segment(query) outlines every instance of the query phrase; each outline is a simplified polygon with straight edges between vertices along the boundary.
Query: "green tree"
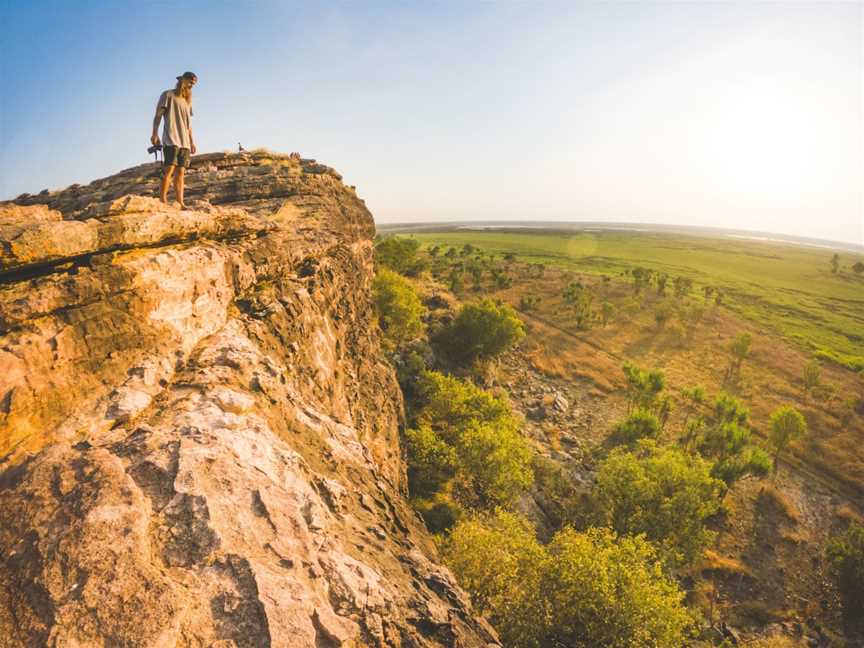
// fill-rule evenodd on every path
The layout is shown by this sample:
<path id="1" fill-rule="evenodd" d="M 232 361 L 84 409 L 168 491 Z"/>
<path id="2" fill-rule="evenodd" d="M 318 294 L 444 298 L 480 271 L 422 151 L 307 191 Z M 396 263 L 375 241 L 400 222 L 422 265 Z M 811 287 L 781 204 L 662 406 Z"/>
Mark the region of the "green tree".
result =
<path id="1" fill-rule="evenodd" d="M 640 409 L 636 409 L 633 413 L 615 426 L 613 433 L 615 437 L 627 442 L 635 442 L 642 439 L 649 438 L 653 439 L 658 437 L 661 429 L 660 423 L 657 416 L 650 412 Z"/>
<path id="2" fill-rule="evenodd" d="M 516 648 L 543 648 L 551 646 L 629 648 L 682 645 L 694 621 L 683 604 L 684 596 L 673 579 L 666 575 L 652 546 L 642 538 L 618 537 L 608 529 L 592 529 L 582 534 L 568 527 L 556 533 L 549 545 L 544 547 L 537 540 L 529 522 L 513 514 L 498 509 L 496 513 L 461 521 L 446 538 L 443 546 L 445 558 L 462 586 L 471 593 L 475 607 L 489 618 L 500 634 L 504 644 Z"/>
<path id="3" fill-rule="evenodd" d="M 749 411 L 734 397 L 724 392 L 719 395 L 715 401 L 712 415 L 697 442 L 697 448 L 702 455 L 715 461 L 711 473 L 730 486 L 739 479 L 747 475 L 763 476 L 769 473 L 772 461 L 765 451 L 753 443 L 748 421 Z"/>
<path id="4" fill-rule="evenodd" d="M 671 312 L 669 307 L 665 303 L 659 305 L 655 310 L 654 315 L 655 321 L 657 325 L 658 329 L 662 330 L 667 322 L 671 316 Z"/>
<path id="5" fill-rule="evenodd" d="M 594 297 L 593 293 L 580 282 L 573 282 L 568 285 L 563 294 L 563 298 L 566 304 L 568 304 L 572 312 L 578 328 L 586 328 L 591 316 L 591 307 Z"/>
<path id="6" fill-rule="evenodd" d="M 680 276 L 677 276 L 674 280 L 673 284 L 675 297 L 681 298 L 687 295 L 692 288 L 693 283 L 692 279 Z"/>
<path id="7" fill-rule="evenodd" d="M 417 255 L 421 243 L 417 239 L 394 236 L 388 236 L 381 239 L 375 246 L 375 257 L 378 264 L 386 266 L 394 271 L 407 276 L 415 276 L 426 267 L 426 262 Z"/>
<path id="8" fill-rule="evenodd" d="M 831 268 L 831 273 L 836 274 L 839 272 L 840 260 L 839 254 L 835 253 L 832 257 L 830 262 Z"/>
<path id="9" fill-rule="evenodd" d="M 723 483 L 711 475 L 711 464 L 697 455 L 689 454 L 675 447 L 660 448 L 650 441 L 642 441 L 635 451 L 619 449 L 613 451 L 600 465 L 592 497 L 592 504 L 597 524 L 607 525 L 620 534 L 644 534 L 659 547 L 666 558 L 674 565 L 692 562 L 713 540 L 714 534 L 705 527 L 705 520 L 719 510 L 720 496 L 725 488 Z"/>
<path id="10" fill-rule="evenodd" d="M 458 464 L 458 458 L 455 448 L 447 443 L 427 424 L 422 424 L 417 427 L 406 430 L 406 442 L 408 458 L 408 476 L 409 484 L 412 495 L 420 497 L 428 497 L 440 490 L 456 475 Z"/>
<path id="11" fill-rule="evenodd" d="M 462 587 L 470 593 L 474 607 L 489 618 L 507 646 L 518 648 L 541 648 L 553 617 L 544 598 L 544 582 L 547 577 L 548 556 L 544 547 L 537 540 L 530 522 L 523 518 L 499 509 L 493 514 L 478 515 L 459 522 L 445 538 L 442 548 L 447 564 L 453 571 Z"/>
<path id="12" fill-rule="evenodd" d="M 682 426 L 685 431 L 685 447 L 689 447 L 692 440 L 691 434 L 692 430 L 689 426 L 690 419 L 697 409 L 705 403 L 706 395 L 705 388 L 701 385 L 697 385 L 690 388 L 685 388 L 682 392 L 686 400 L 686 407 L 684 420 Z"/>
<path id="13" fill-rule="evenodd" d="M 385 267 L 379 267 L 373 282 L 373 298 L 380 325 L 387 341 L 394 347 L 399 347 L 421 334 L 423 330 L 421 318 L 425 310 L 419 298 L 409 282 L 397 273 Z"/>
<path id="14" fill-rule="evenodd" d="M 458 267 L 452 267 L 448 276 L 448 287 L 451 292 L 458 292 L 462 290 L 464 286 L 462 269 Z"/>
<path id="15" fill-rule="evenodd" d="M 432 338 L 431 342 L 437 354 L 449 364 L 459 367 L 471 366 L 478 361 L 493 358 L 518 343 L 525 335 L 524 324 L 512 308 L 500 301 L 496 302 L 487 298 L 478 303 L 464 305 L 451 323 L 441 328 Z"/>
<path id="16" fill-rule="evenodd" d="M 622 366 L 628 385 L 628 415 L 635 407 L 651 412 L 655 410 L 659 395 L 665 387 L 665 380 L 664 373 L 659 368 L 648 371 L 644 370 L 629 362 L 625 362 Z"/>
<path id="17" fill-rule="evenodd" d="M 802 414 L 792 406 L 783 406 L 772 412 L 769 435 L 769 441 L 774 451 L 774 471 L 776 475 L 780 455 L 787 450 L 790 444 L 806 435 L 807 431 L 807 424 Z"/>
<path id="18" fill-rule="evenodd" d="M 821 372 L 821 366 L 818 359 L 812 358 L 804 368 L 803 379 L 805 392 L 809 393 L 820 384 Z"/>
<path id="19" fill-rule="evenodd" d="M 853 263 L 852 270 L 857 274 L 859 274 L 864 273 L 864 262 L 858 261 L 854 264 Z"/>
<path id="20" fill-rule="evenodd" d="M 481 508 L 508 503 L 533 483 L 532 454 L 526 440 L 519 432 L 519 423 L 507 402 L 465 380 L 426 370 L 417 376 L 417 398 L 411 410 L 411 427 L 407 432 L 409 490 L 413 498 L 431 499 L 435 494 L 443 493 L 453 497 L 460 507 Z"/>
<path id="21" fill-rule="evenodd" d="M 752 335 L 748 332 L 741 332 L 729 346 L 731 358 L 730 365 L 728 366 L 725 378 L 729 379 L 739 375 L 744 361 L 749 356 L 752 339 Z"/>
<path id="22" fill-rule="evenodd" d="M 457 497 L 467 505 L 482 508 L 498 504 L 508 504 L 533 483 L 532 452 L 522 436 L 512 431 L 501 429 L 473 420 L 462 430 L 458 440 L 459 473 L 463 478 L 457 482 Z"/>
<path id="23" fill-rule="evenodd" d="M 604 327 L 613 319 L 615 312 L 615 306 L 608 301 L 603 301 L 601 305 L 601 320 Z"/>

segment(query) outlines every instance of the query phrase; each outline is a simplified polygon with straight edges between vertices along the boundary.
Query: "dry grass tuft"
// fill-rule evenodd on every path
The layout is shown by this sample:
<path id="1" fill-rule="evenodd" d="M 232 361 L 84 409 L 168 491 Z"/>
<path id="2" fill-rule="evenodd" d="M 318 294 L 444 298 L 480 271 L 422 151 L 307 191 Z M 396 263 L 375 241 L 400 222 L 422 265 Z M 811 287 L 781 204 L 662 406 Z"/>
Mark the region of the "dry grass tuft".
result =
<path id="1" fill-rule="evenodd" d="M 793 524 L 797 524 L 800 520 L 800 515 L 794 503 L 789 496 L 779 490 L 773 485 L 770 484 L 763 487 L 757 498 L 757 507 L 759 512 L 766 515 L 778 514 L 783 517 L 787 521 Z"/>
<path id="2" fill-rule="evenodd" d="M 757 639 L 746 644 L 748 647 L 755 648 L 804 648 L 808 645 L 801 639 L 800 639 L 777 634 Z"/>
<path id="3" fill-rule="evenodd" d="M 700 566 L 702 573 L 712 573 L 723 576 L 744 576 L 754 578 L 754 574 L 750 568 L 739 560 L 734 558 L 721 556 L 712 550 L 706 549 L 704 552 L 704 558 Z"/>
<path id="4" fill-rule="evenodd" d="M 848 505 L 845 504 L 840 506 L 834 511 L 834 515 L 840 520 L 848 524 L 855 523 L 864 524 L 864 517 L 857 512 Z"/>

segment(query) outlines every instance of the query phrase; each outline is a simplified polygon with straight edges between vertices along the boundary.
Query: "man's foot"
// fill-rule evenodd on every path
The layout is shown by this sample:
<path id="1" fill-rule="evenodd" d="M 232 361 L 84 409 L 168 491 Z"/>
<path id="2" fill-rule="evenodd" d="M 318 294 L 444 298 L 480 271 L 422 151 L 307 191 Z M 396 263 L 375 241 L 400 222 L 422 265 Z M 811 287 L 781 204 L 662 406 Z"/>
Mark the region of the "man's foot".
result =
<path id="1" fill-rule="evenodd" d="M 187 207 L 185 203 L 180 202 L 179 205 L 181 210 L 183 210 L 187 209 Z"/>

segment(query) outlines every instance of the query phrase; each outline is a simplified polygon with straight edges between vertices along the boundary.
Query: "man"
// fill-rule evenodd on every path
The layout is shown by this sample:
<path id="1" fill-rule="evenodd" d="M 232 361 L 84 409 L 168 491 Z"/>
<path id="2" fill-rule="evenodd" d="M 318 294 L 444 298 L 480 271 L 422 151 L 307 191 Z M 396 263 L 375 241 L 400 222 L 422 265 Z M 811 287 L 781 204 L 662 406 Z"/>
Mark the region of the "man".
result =
<path id="1" fill-rule="evenodd" d="M 187 71 L 177 78 L 175 89 L 164 91 L 160 96 L 157 104 L 150 141 L 154 145 L 161 144 L 157 133 L 160 121 L 164 116 L 164 123 L 162 136 L 164 173 L 160 189 L 160 198 L 163 203 L 167 203 L 167 192 L 173 175 L 176 196 L 181 208 L 185 209 L 184 196 L 184 173 L 190 162 L 190 155 L 196 153 L 190 122 L 192 114 L 192 95 L 191 90 L 197 81 L 197 75 Z"/>

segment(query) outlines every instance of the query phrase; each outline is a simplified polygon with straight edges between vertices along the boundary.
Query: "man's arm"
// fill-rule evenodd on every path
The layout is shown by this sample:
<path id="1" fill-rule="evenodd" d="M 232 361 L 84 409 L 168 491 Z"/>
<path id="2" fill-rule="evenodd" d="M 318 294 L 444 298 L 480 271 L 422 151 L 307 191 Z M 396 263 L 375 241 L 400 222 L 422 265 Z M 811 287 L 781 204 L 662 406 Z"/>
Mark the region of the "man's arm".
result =
<path id="1" fill-rule="evenodd" d="M 152 132 L 150 140 L 153 145 L 159 144 L 158 129 L 160 121 L 167 110 L 166 101 L 166 94 L 164 91 L 160 96 L 157 105 L 152 127 Z"/>
<path id="2" fill-rule="evenodd" d="M 150 137 L 151 143 L 155 145 L 159 143 L 158 130 L 159 124 L 166 110 L 164 106 L 158 106 L 153 121 L 151 139 Z"/>
<path id="3" fill-rule="evenodd" d="M 189 129 L 190 144 L 191 146 L 190 152 L 191 154 L 195 154 L 197 150 L 196 146 L 194 142 L 191 126 Z"/>

